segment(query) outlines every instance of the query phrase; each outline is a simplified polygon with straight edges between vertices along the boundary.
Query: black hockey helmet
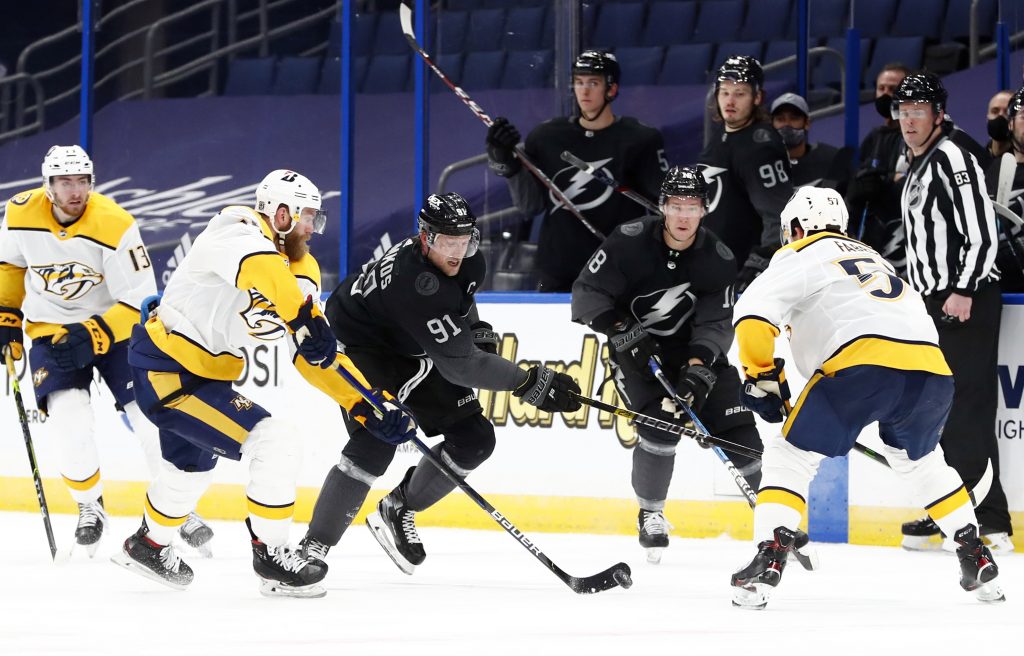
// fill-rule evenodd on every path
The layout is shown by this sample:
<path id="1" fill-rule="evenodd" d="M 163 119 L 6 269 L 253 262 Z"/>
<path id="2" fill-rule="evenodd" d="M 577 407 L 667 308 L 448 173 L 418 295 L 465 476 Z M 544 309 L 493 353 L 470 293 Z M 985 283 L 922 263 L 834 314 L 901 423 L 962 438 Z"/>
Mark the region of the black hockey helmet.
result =
<path id="1" fill-rule="evenodd" d="M 694 166 L 673 166 L 666 174 L 660 188 L 659 205 L 664 206 L 668 197 L 674 196 L 687 197 L 693 197 L 701 199 L 705 209 L 709 203 L 709 189 L 703 174 Z"/>
<path id="2" fill-rule="evenodd" d="M 738 83 L 746 83 L 751 85 L 754 94 L 763 89 L 764 85 L 764 73 L 760 62 L 755 57 L 744 55 L 735 55 L 727 58 L 720 67 L 716 76 L 715 88 L 716 93 L 722 81 L 730 81 Z"/>
<path id="3" fill-rule="evenodd" d="M 941 115 L 944 111 L 948 96 L 939 76 L 929 72 L 909 74 L 903 79 L 893 94 L 892 111 L 892 119 L 898 119 L 898 110 L 900 103 L 930 103 L 936 114 Z"/>
<path id="4" fill-rule="evenodd" d="M 476 217 L 463 197 L 456 193 L 430 194 L 419 213 L 418 222 L 420 231 L 426 233 L 428 247 L 435 248 L 438 235 L 457 236 L 470 236 L 464 257 L 471 257 L 479 246 L 480 234 L 476 226 Z"/>
<path id="5" fill-rule="evenodd" d="M 573 63 L 571 71 L 572 75 L 595 75 L 604 76 L 609 87 L 614 83 L 620 84 L 621 69 L 617 60 L 613 54 L 596 50 L 588 50 L 579 54 Z"/>
<path id="6" fill-rule="evenodd" d="M 1008 120 L 1012 120 L 1018 112 L 1019 113 L 1024 107 L 1024 86 L 1023 86 L 1014 93 L 1007 106 L 1007 116 Z"/>

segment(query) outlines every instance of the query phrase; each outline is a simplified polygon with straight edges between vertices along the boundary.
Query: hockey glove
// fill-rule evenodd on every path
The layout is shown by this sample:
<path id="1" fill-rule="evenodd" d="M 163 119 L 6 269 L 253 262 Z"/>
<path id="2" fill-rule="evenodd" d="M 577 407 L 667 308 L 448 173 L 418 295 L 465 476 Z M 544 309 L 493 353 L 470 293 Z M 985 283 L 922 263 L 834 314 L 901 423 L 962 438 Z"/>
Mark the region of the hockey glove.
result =
<path id="1" fill-rule="evenodd" d="M 473 340 L 475 345 L 480 349 L 491 354 L 497 354 L 500 342 L 499 336 L 492 328 L 491 324 L 483 321 L 479 321 L 471 326 Z"/>
<path id="2" fill-rule="evenodd" d="M 98 355 L 107 354 L 113 343 L 113 334 L 104 320 L 97 314 L 82 322 L 64 325 L 52 336 L 52 350 L 55 363 L 60 371 L 74 371 L 90 365 Z"/>
<path id="3" fill-rule="evenodd" d="M 741 391 L 741 403 L 746 407 L 756 413 L 766 421 L 770 423 L 781 423 L 784 419 L 784 412 L 788 412 L 789 406 L 790 390 L 784 374 L 784 360 L 780 358 L 774 358 L 774 369 L 760 374 L 755 378 L 747 377 L 746 382 Z"/>
<path id="4" fill-rule="evenodd" d="M 521 141 L 521 136 L 517 129 L 504 117 L 497 117 L 488 129 L 486 141 L 489 168 L 496 174 L 502 177 L 511 177 L 517 174 L 521 169 L 522 165 L 515 154 L 515 146 Z"/>
<path id="5" fill-rule="evenodd" d="M 296 318 L 288 322 L 288 326 L 293 332 L 293 338 L 298 354 L 310 364 L 325 369 L 331 367 L 334 363 L 337 350 L 337 342 L 328 323 L 314 303 L 312 297 L 307 297 L 306 301 L 300 308 Z"/>
<path id="6" fill-rule="evenodd" d="M 737 296 L 743 293 L 755 278 L 767 269 L 770 259 L 770 255 L 763 255 L 755 250 L 750 252 L 746 261 L 736 277 L 736 292 Z"/>
<path id="7" fill-rule="evenodd" d="M 416 429 L 416 423 L 408 409 L 395 399 L 391 398 L 383 402 L 384 414 L 380 413 L 367 400 L 362 400 L 355 404 L 349 412 L 352 417 L 362 424 L 377 439 L 392 445 L 398 445 L 407 441 L 415 435 Z M 371 391 L 377 399 L 382 399 L 391 396 L 384 394 L 379 388 Z"/>
<path id="8" fill-rule="evenodd" d="M 676 388 L 678 394 L 694 412 L 700 411 L 717 379 L 715 373 L 707 367 L 696 364 L 692 364 L 683 368 L 680 373 Z"/>
<path id="9" fill-rule="evenodd" d="M 850 205 L 862 206 L 868 203 L 873 203 L 881 200 L 890 184 L 884 171 L 876 168 L 866 168 L 857 172 L 854 181 L 850 186 L 849 201 Z"/>
<path id="10" fill-rule="evenodd" d="M 535 366 L 527 370 L 527 379 L 512 393 L 517 397 L 523 398 L 527 402 L 543 411 L 552 412 L 574 412 L 580 409 L 581 403 L 573 396 L 581 393 L 580 387 L 573 378 L 563 373 L 557 372 L 547 367 Z"/>
<path id="11" fill-rule="evenodd" d="M 635 322 L 629 322 L 624 325 L 620 323 L 615 326 L 609 337 L 609 343 L 616 353 L 616 362 L 629 371 L 649 379 L 654 377 L 648 365 L 650 358 L 655 357 L 661 359 L 659 346 L 640 324 Z"/>
<path id="12" fill-rule="evenodd" d="M 23 355 L 23 332 L 22 328 L 23 314 L 18 308 L 0 306 L 0 356 L 3 349 L 9 349 L 14 360 L 20 360 Z"/>

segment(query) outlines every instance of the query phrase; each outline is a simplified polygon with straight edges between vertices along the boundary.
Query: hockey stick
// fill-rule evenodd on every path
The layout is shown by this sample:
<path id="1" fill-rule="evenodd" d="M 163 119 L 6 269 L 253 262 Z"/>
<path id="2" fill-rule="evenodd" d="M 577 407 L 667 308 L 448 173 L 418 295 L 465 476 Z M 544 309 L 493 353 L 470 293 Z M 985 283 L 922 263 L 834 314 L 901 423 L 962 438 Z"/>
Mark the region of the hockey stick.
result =
<path id="1" fill-rule="evenodd" d="M 596 593 L 616 587 L 629 588 L 632 584 L 630 567 L 625 562 L 621 562 L 595 575 L 584 577 L 578 577 L 570 575 L 560 568 L 552 561 L 505 516 L 497 510 L 473 488 L 459 476 L 418 438 L 415 434 L 411 440 L 420 452 L 447 478 L 459 487 L 499 525 L 576 593 L 585 594 Z M 343 366 L 335 365 L 336 369 L 349 384 L 376 410 L 383 412 L 383 402 L 367 389 L 349 372 Z"/>
<path id="2" fill-rule="evenodd" d="M 699 430 L 707 435 L 711 435 L 692 409 L 678 393 L 674 386 L 669 382 L 657 360 L 653 356 L 648 363 L 655 376 L 669 395 L 684 409 Z M 752 489 L 742 474 L 721 448 L 712 445 L 711 449 L 723 464 L 746 499 L 751 509 L 755 508 L 757 500 L 757 495 Z M 802 545 L 794 546 L 792 553 L 799 563 L 805 570 L 812 571 L 818 568 L 819 560 L 816 552 L 812 551 L 808 553 L 801 552 Z"/>
<path id="3" fill-rule="evenodd" d="M 462 88 L 452 82 L 444 72 L 436 65 L 417 40 L 412 24 L 412 9 L 403 2 L 398 9 L 402 31 L 410 46 L 426 63 L 447 87 L 452 90 L 487 127 L 492 126 L 493 120 Z M 517 144 L 513 149 L 524 167 L 540 181 L 570 213 L 574 215 L 597 239 L 603 241 L 606 236 L 584 217 L 582 213 L 562 191 L 526 155 L 522 146 Z"/>
<path id="4" fill-rule="evenodd" d="M 655 215 L 662 215 L 660 209 L 651 201 L 631 188 L 620 184 L 605 171 L 597 169 L 592 165 L 567 150 L 561 153 L 561 159 L 605 185 L 622 194 Z"/>
<path id="5" fill-rule="evenodd" d="M 735 454 L 760 459 L 762 455 L 760 451 L 690 429 L 682 425 L 669 422 L 609 404 L 578 394 L 570 392 L 571 396 L 583 404 L 627 419 L 637 424 L 657 429 L 671 434 L 682 435 L 710 444 L 716 445 Z"/>
<path id="6" fill-rule="evenodd" d="M 15 371 L 13 356 L 10 347 L 6 346 L 3 349 L 7 371 L 12 385 L 13 393 L 29 459 L 38 500 L 51 553 L 52 560 L 56 560 L 57 550 L 42 483 L 36 459 L 27 417 L 20 388 L 20 384 Z"/>

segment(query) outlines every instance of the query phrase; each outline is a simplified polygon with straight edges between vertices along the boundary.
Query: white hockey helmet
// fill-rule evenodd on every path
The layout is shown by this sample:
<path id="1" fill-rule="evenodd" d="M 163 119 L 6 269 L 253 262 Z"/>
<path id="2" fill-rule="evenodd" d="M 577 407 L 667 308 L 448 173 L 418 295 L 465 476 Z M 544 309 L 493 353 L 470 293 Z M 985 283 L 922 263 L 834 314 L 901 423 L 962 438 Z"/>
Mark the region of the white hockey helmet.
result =
<path id="1" fill-rule="evenodd" d="M 56 176 L 86 175 L 90 176 L 90 188 L 95 185 L 95 177 L 93 163 L 85 151 L 79 145 L 66 146 L 54 145 L 47 152 L 42 163 L 41 170 L 46 196 L 53 202 L 51 179 Z"/>
<path id="2" fill-rule="evenodd" d="M 783 243 L 788 243 L 791 239 L 791 232 L 792 221 L 797 221 L 804 233 L 831 228 L 845 234 L 847 230 L 849 217 L 847 206 L 838 192 L 832 189 L 804 186 L 797 188 L 781 213 L 781 226 Z"/>
<path id="3" fill-rule="evenodd" d="M 292 219 L 292 225 L 285 231 L 276 231 L 282 235 L 288 234 L 300 220 L 312 221 L 314 233 L 322 234 L 326 223 L 326 212 L 321 209 L 321 196 L 319 190 L 307 177 L 290 170 L 280 169 L 268 173 L 256 188 L 256 197 L 255 210 L 272 218 L 281 204 L 287 206 Z"/>

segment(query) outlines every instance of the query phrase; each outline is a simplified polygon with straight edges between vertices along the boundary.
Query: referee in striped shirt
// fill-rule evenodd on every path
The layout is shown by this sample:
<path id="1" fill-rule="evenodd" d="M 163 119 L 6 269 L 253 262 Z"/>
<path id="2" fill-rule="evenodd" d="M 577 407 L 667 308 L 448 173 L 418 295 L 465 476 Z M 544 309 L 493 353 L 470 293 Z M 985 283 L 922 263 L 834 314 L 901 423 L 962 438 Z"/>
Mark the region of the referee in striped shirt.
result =
<path id="1" fill-rule="evenodd" d="M 998 240 L 994 211 L 986 193 L 984 175 L 975 157 L 943 135 L 942 126 L 947 93 L 938 77 L 929 73 L 906 75 L 894 94 L 892 114 L 913 157 L 901 197 L 902 218 L 906 234 L 907 275 L 912 285 L 921 293 L 938 330 L 940 346 L 955 378 L 955 394 L 940 442 L 948 464 L 955 469 L 970 489 L 979 481 L 990 458 L 995 472 L 991 491 L 976 509 L 981 531 L 996 552 L 1012 550 L 1012 530 L 1005 494 L 999 482 L 998 444 L 994 429 L 997 404 L 997 352 L 1002 304 L 995 261 Z M 928 518 L 903 525 L 904 547 L 920 546 L 940 529 Z"/>

